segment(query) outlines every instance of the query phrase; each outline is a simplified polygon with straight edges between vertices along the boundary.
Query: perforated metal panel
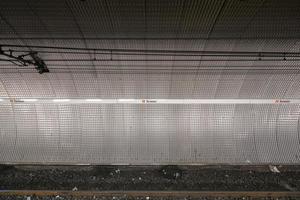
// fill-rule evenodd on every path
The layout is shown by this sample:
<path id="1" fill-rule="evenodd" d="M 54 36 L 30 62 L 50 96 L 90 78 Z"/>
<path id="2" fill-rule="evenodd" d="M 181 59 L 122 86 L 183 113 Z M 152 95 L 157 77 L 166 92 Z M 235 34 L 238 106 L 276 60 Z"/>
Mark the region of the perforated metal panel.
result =
<path id="1" fill-rule="evenodd" d="M 299 163 L 299 152 L 298 123 L 300 109 L 299 105 L 221 105 L 203 105 L 175 105 L 107 104 L 88 104 L 68 105 L 39 104 L 33 105 L 25 104 L 17 105 L 13 107 L 1 105 L 1 151 L 0 158 L 2 162 L 43 162 L 66 163 L 94 163 L 109 164 L 113 163 L 134 164 L 187 164 L 196 163 L 200 164 L 207 163 L 291 163 Z"/>
<path id="2" fill-rule="evenodd" d="M 72 0 L 37 1 L 0 0 L 0 44 L 25 45 L 25 48 L 14 48 L 14 50 L 35 50 L 46 63 L 51 73 L 39 75 L 32 66 L 21 68 L 0 59 L 0 98 L 58 98 L 147 99 L 300 99 L 300 74 L 299 59 L 260 60 L 232 61 L 230 56 L 223 56 L 219 61 L 212 61 L 202 56 L 112 55 L 97 54 L 91 50 L 84 54 L 73 54 L 63 49 L 53 54 L 36 48 L 27 48 L 26 45 L 40 45 L 56 47 L 68 47 L 102 49 L 172 50 L 193 51 L 262 52 L 300 52 L 300 5 L 298 0 L 257 0 L 251 1 L 229 0 L 144 0 L 90 0 L 86 1 Z M 84 163 L 107 164 L 170 164 L 249 163 L 253 164 L 270 163 L 299 164 L 300 155 L 299 116 L 299 104 L 164 104 L 153 105 L 129 104 L 14 104 L 0 103 L 0 163 L 54 163 L 75 164 Z"/>

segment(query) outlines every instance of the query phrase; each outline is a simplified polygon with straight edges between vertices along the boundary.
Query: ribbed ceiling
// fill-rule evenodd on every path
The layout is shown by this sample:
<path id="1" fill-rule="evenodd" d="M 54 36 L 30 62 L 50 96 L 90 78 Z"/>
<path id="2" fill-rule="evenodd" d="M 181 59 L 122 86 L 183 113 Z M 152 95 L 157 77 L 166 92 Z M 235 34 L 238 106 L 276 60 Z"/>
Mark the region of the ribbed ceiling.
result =
<path id="1" fill-rule="evenodd" d="M 13 0 L 0 2 L 0 44 L 33 45 L 102 49 L 172 50 L 187 51 L 250 51 L 259 52 L 263 51 L 272 52 L 299 52 L 299 34 L 300 24 L 299 13 L 300 9 L 298 0 L 278 1 L 246 1 L 238 0 L 210 1 L 163 1 L 145 0 L 127 1 L 81 0 L 65 1 L 56 0 L 50 1 L 36 1 L 32 0 L 22 1 Z M 1 96 L 73 97 L 83 97 L 88 96 L 106 98 L 124 97 L 143 98 L 285 98 L 300 96 L 297 87 L 299 61 L 297 59 L 284 61 L 282 56 L 274 61 L 259 61 L 256 57 L 252 60 L 244 62 L 230 61 L 233 57 L 221 57 L 212 63 L 211 57 L 187 56 L 112 55 L 102 55 L 89 50 L 84 54 L 71 54 L 61 50 L 56 53 L 42 53 L 46 49 L 24 48 L 9 48 L 16 50 L 36 50 L 45 61 L 52 73 L 43 75 L 35 74 L 31 67 L 20 68 L 10 63 L 0 61 L 1 81 L 0 86 L 6 88 Z M 41 89 L 37 89 L 32 79 L 39 81 Z"/>

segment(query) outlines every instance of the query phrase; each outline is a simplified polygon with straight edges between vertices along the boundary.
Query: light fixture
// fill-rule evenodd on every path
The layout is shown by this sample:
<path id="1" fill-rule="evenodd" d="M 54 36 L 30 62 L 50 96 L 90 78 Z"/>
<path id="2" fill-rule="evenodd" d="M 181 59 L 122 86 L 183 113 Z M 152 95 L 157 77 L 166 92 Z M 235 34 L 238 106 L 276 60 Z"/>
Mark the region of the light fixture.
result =
<path id="1" fill-rule="evenodd" d="M 69 102 L 71 100 L 69 99 L 53 99 L 53 102 Z"/>
<path id="2" fill-rule="evenodd" d="M 39 100 L 37 99 L 21 99 L 21 101 L 28 102 L 35 102 Z"/>
<path id="3" fill-rule="evenodd" d="M 135 99 L 118 99 L 119 102 L 131 102 L 135 101 Z"/>
<path id="4" fill-rule="evenodd" d="M 100 99 L 85 99 L 85 101 L 90 102 L 100 102 L 104 100 Z"/>
<path id="5" fill-rule="evenodd" d="M 25 104 L 31 103 L 38 102 L 38 104 L 58 103 L 79 104 L 300 104 L 300 99 L 95 99 L 97 98 L 92 99 L 70 98 L 71 99 L 62 98 L 58 99 L 46 98 L 37 97 L 39 98 L 13 98 L 1 97 L 0 102 L 2 103 L 8 102 L 20 104 L 24 103 Z"/>

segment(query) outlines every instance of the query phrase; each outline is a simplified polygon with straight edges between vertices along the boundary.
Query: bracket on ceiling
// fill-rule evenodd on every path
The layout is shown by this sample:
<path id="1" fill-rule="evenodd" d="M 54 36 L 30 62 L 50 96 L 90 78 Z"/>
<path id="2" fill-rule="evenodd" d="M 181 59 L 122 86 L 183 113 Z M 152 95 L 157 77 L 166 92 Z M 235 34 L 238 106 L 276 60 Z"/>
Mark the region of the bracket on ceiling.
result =
<path id="1" fill-rule="evenodd" d="M 9 49 L 9 50 L 4 51 L 0 45 L 0 55 L 10 58 L 11 59 L 3 60 L 1 61 L 7 61 L 12 63 L 20 67 L 32 65 L 34 65 L 36 70 L 41 74 L 50 72 L 47 66 L 43 60 L 39 57 L 37 52 L 32 51 L 28 53 L 19 55 L 14 55 L 17 53 L 12 50 Z M 27 60 L 26 57 L 29 57 Z"/>

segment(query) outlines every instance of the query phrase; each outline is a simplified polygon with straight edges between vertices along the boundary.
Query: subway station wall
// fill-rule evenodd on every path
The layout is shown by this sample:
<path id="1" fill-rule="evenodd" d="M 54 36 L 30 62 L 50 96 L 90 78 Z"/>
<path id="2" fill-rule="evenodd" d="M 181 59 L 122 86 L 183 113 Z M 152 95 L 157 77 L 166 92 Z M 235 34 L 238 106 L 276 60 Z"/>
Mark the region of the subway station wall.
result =
<path id="1" fill-rule="evenodd" d="M 25 104 L 1 104 L 0 109 L 0 163 L 38 163 L 61 164 L 208 164 L 262 164 L 269 163 L 300 164 L 300 151 L 299 120 L 300 104 L 198 104 L 194 105 L 152 104 Z"/>

